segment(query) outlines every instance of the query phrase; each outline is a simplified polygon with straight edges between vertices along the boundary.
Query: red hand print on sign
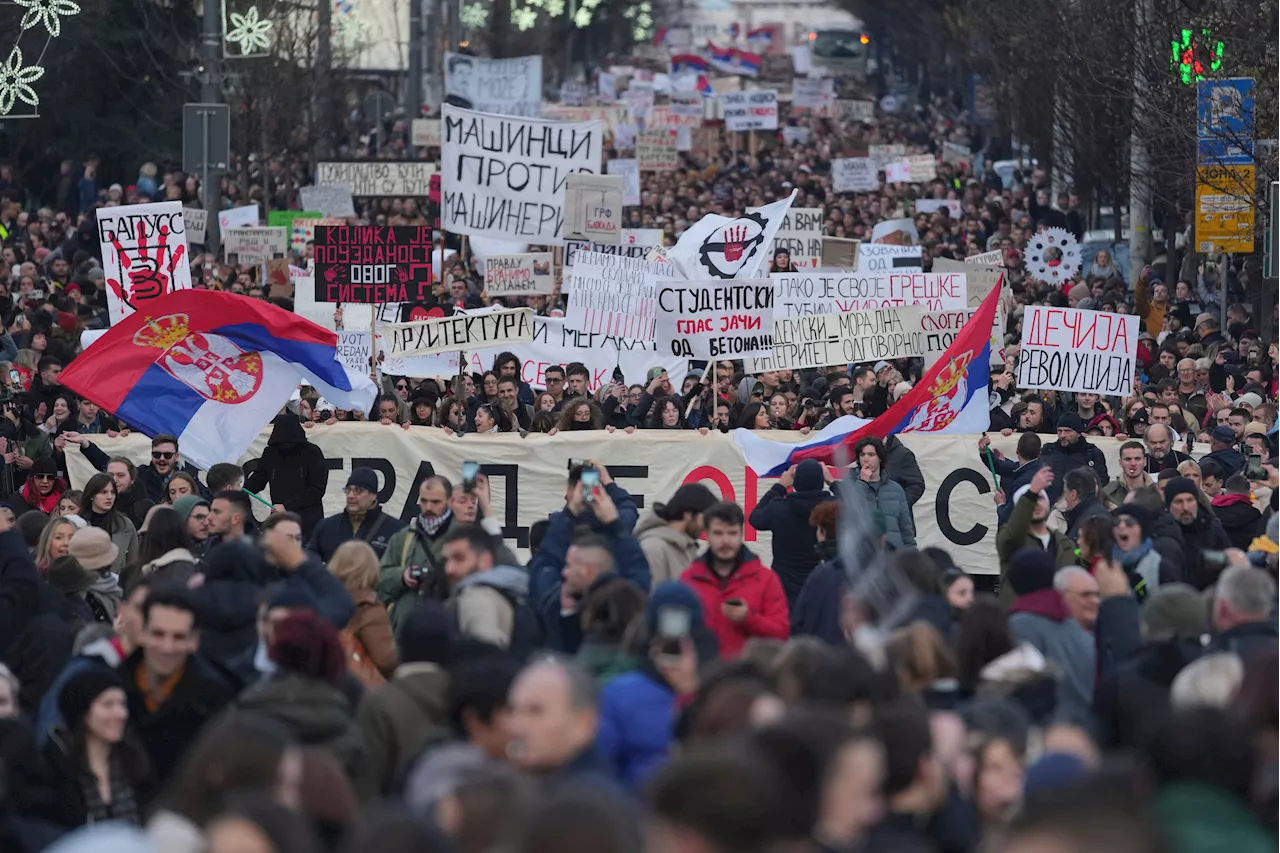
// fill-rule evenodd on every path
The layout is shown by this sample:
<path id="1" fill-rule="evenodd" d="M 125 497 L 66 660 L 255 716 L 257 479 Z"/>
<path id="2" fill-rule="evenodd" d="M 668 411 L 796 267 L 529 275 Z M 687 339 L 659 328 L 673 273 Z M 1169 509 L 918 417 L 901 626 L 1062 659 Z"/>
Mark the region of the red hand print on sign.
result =
<path id="1" fill-rule="evenodd" d="M 167 244 L 170 233 L 168 226 L 161 226 L 158 231 L 158 239 L 154 249 L 154 257 L 146 243 L 145 222 L 139 221 L 138 228 L 136 259 L 126 252 L 117 238 L 112 241 L 122 270 L 127 278 L 127 287 L 115 278 L 108 278 L 107 283 L 118 298 L 132 308 L 137 308 L 137 302 L 153 300 L 171 291 L 172 280 L 186 250 L 185 242 L 172 247 Z"/>

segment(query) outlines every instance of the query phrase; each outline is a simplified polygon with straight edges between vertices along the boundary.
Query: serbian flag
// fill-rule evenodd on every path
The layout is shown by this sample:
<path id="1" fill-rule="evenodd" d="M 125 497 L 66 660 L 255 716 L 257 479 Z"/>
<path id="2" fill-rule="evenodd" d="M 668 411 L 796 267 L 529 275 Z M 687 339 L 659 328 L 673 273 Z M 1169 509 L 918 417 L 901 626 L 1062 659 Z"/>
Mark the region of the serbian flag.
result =
<path id="1" fill-rule="evenodd" d="M 652 42 L 652 46 L 662 46 L 666 43 L 669 28 L 665 26 L 657 28 Z"/>
<path id="2" fill-rule="evenodd" d="M 841 417 L 807 440 L 796 443 L 773 441 L 747 429 L 735 429 L 734 440 L 743 453 L 747 464 L 760 477 L 776 477 L 791 466 L 807 459 L 816 459 L 831 466 L 837 462 L 837 448 L 843 447 L 848 462 L 854 461 L 854 446 L 862 437 L 916 432 L 974 434 L 987 431 L 990 427 L 989 360 L 991 329 L 1002 289 L 998 283 L 946 350 L 913 388 L 883 414 L 871 420 L 848 416 Z"/>
<path id="3" fill-rule="evenodd" d="M 713 96 L 715 94 L 714 90 L 707 77 L 703 74 L 699 74 L 697 80 L 697 91 L 703 95 L 709 97 Z"/>
<path id="4" fill-rule="evenodd" d="M 734 72 L 743 76 L 754 77 L 758 74 L 761 64 L 761 58 L 758 54 L 733 48 L 731 61 Z"/>
<path id="5" fill-rule="evenodd" d="M 694 54 L 674 54 L 670 60 L 670 73 L 675 74 L 688 71 L 703 72 L 707 71 L 709 67 L 707 60 L 701 56 Z"/>
<path id="6" fill-rule="evenodd" d="M 347 369 L 337 359 L 337 334 L 272 304 L 230 293 L 201 290 L 179 290 L 150 302 L 111 328 L 60 375 L 61 383 L 147 435 L 172 434 L 178 437 L 182 455 L 203 469 L 219 462 L 237 462 L 264 427 L 280 412 L 302 380 L 307 382 L 340 409 L 370 411 L 377 390 L 364 373 Z"/>
<path id="7" fill-rule="evenodd" d="M 771 45 L 774 39 L 775 28 L 772 26 L 752 28 L 748 30 L 746 37 L 748 44 L 754 47 L 767 47 Z"/>

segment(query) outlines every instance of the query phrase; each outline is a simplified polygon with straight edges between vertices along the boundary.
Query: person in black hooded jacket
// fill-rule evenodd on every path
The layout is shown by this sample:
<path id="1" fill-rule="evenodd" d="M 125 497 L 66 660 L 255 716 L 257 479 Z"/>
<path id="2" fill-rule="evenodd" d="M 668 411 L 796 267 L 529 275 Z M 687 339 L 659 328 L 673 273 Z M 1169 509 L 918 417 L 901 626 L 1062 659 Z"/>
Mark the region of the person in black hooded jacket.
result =
<path id="1" fill-rule="evenodd" d="M 772 531 L 772 568 L 778 574 L 790 607 L 794 606 L 807 578 L 819 561 L 819 556 L 815 550 L 817 539 L 816 531 L 809 523 L 810 514 L 817 505 L 833 497 L 824 487 L 829 476 L 824 466 L 816 460 L 806 460 L 788 469 L 760 500 L 750 516 L 750 524 L 758 530 Z M 793 485 L 794 491 L 787 493 Z"/>
<path id="2" fill-rule="evenodd" d="M 308 441 L 300 421 L 294 415 L 286 413 L 275 417 L 272 433 L 256 467 L 246 480 L 245 487 L 248 491 L 259 492 L 269 484 L 272 503 L 301 516 L 304 537 L 309 538 L 315 527 L 323 517 L 323 500 L 327 485 L 329 472 L 324 455 L 320 448 Z"/>

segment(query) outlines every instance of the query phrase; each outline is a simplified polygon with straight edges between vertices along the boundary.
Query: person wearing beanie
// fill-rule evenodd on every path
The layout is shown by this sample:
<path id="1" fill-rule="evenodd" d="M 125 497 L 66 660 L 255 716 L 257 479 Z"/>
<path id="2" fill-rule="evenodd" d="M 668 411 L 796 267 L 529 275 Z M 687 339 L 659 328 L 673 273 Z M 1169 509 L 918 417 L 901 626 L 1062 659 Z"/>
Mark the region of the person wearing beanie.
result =
<path id="1" fill-rule="evenodd" d="M 1053 555 L 1041 548 L 1025 548 L 1014 554 L 1005 580 L 1014 595 L 1008 619 L 1010 631 L 1018 641 L 1031 644 L 1058 667 L 1061 674 L 1057 689 L 1057 720 L 1088 726 L 1092 724 L 1092 706 L 1095 671 L 1094 639 L 1073 619 L 1061 595 L 1053 586 L 1056 567 Z"/>
<path id="2" fill-rule="evenodd" d="M 1101 450 L 1089 443 L 1083 435 L 1084 423 L 1076 411 L 1068 411 L 1059 417 L 1056 426 L 1058 441 L 1042 446 L 1041 458 L 1045 465 L 1051 469 L 1055 476 L 1055 484 L 1050 490 L 1050 503 L 1055 503 L 1065 485 L 1065 476 L 1069 471 L 1079 468 L 1089 468 L 1098 477 L 1099 488 L 1109 481 L 1106 460 Z"/>
<path id="3" fill-rule="evenodd" d="M 57 463 L 50 457 L 41 457 L 34 461 L 21 488 L 8 496 L 6 501 L 13 509 L 16 518 L 32 510 L 38 510 L 52 516 L 56 512 L 60 497 L 66 489 L 66 484 L 58 478 Z"/>
<path id="4" fill-rule="evenodd" d="M 406 526 L 401 520 L 383 511 L 379 504 L 379 483 L 377 473 L 371 468 L 359 467 L 353 469 L 344 488 L 345 506 L 342 512 L 325 518 L 317 524 L 308 542 L 308 549 L 326 564 L 341 543 L 354 539 L 359 539 L 369 544 L 381 559 L 392 536 Z"/>
<path id="5" fill-rule="evenodd" d="M 1205 455 L 1200 461 L 1211 460 L 1216 462 L 1222 467 L 1224 474 L 1224 479 L 1234 474 L 1243 472 L 1246 462 L 1244 455 L 1239 451 L 1238 446 L 1240 440 L 1232 428 L 1224 425 L 1215 427 L 1210 433 L 1210 440 L 1211 452 Z"/>
<path id="6" fill-rule="evenodd" d="M 1185 548 L 1186 568 L 1183 580 L 1198 590 L 1203 590 L 1212 586 L 1225 565 L 1215 554 L 1233 546 L 1221 523 L 1199 500 L 1200 491 L 1193 481 L 1185 477 L 1175 477 L 1166 483 L 1164 492 L 1167 508 L 1180 530 Z"/>
<path id="7" fill-rule="evenodd" d="M 1067 292 L 1068 302 L 1068 306 L 1072 308 L 1078 308 L 1081 301 L 1091 297 L 1091 290 L 1087 284 L 1081 282 L 1071 287 Z"/>
<path id="8" fill-rule="evenodd" d="M 1112 556 L 1125 571 L 1137 600 L 1141 602 L 1162 585 L 1179 581 L 1174 567 L 1165 565 L 1162 555 L 1155 548 L 1151 533 L 1155 522 L 1154 515 L 1142 505 L 1135 503 L 1125 503 L 1113 511 L 1115 547 Z"/>
<path id="9" fill-rule="evenodd" d="M 31 552 L 35 554 L 41 536 L 50 519 L 49 515 L 39 510 L 29 510 L 16 518 L 16 526 Z"/>
<path id="10" fill-rule="evenodd" d="M 783 472 L 776 483 L 763 495 L 749 516 L 749 523 L 758 530 L 772 531 L 772 567 L 782 584 L 789 606 L 793 606 L 809 575 L 818 563 L 816 532 L 808 520 L 813 508 L 832 497 L 826 487 L 831 478 L 824 465 L 817 460 L 807 459 Z"/>
<path id="11" fill-rule="evenodd" d="M 357 722 L 363 735 L 367 776 L 372 793 L 390 796 L 399 781 L 404 779 L 417 758 L 430 746 L 450 739 L 448 694 L 449 676 L 445 669 L 458 639 L 455 621 L 444 605 L 431 599 L 423 599 L 414 606 L 402 626 L 398 638 L 400 661 L 388 683 L 367 693 L 358 708 Z"/>
<path id="12" fill-rule="evenodd" d="M 105 666 L 95 664 L 68 678 L 62 685 L 56 701 L 64 723 L 44 745 L 43 752 L 50 769 L 60 811 L 56 821 L 69 828 L 111 821 L 141 825 L 142 806 L 151 793 L 152 779 L 146 754 L 128 733 L 129 711 L 124 684 L 116 672 Z"/>
<path id="13" fill-rule="evenodd" d="M 1140 620 L 1141 641 L 1135 652 L 1112 667 L 1103 669 L 1096 688 L 1094 708 L 1099 725 L 1099 745 L 1106 750 L 1137 748 L 1166 721 L 1171 713 L 1170 691 L 1175 675 L 1203 654 L 1203 642 L 1210 630 L 1208 608 L 1202 596 L 1190 586 L 1180 583 L 1169 583 L 1152 592 L 1142 605 Z M 1100 616 L 1098 640 L 1100 647 L 1106 640 L 1103 626 L 1108 601 L 1104 601 L 1104 614 Z"/>
<path id="14" fill-rule="evenodd" d="M 636 526 L 634 535 L 649 564 L 652 588 L 666 581 L 678 579 L 681 573 L 696 559 L 704 529 L 702 513 L 718 500 L 712 491 L 701 483 L 689 483 L 679 487 L 666 503 L 659 502 L 642 513 Z"/>
<path id="15" fill-rule="evenodd" d="M 192 544 L 191 550 L 198 555 L 203 553 L 209 539 L 209 518 L 210 502 L 200 495 L 190 494 L 180 497 L 174 501 L 172 506 L 182 520 L 188 537 Z"/>
<path id="16" fill-rule="evenodd" d="M 1050 512 L 1049 489 L 1055 478 L 1052 470 L 1042 466 L 1034 472 L 1029 483 L 1018 488 L 1012 495 L 1012 509 L 1007 522 L 998 529 L 996 539 L 1001 575 L 1001 602 L 1007 605 L 1013 601 L 1013 592 L 1007 580 L 1015 554 L 1027 548 L 1039 548 L 1051 556 L 1055 569 L 1075 564 L 1075 545 L 1068 537 L 1049 528 L 1047 522 Z"/>

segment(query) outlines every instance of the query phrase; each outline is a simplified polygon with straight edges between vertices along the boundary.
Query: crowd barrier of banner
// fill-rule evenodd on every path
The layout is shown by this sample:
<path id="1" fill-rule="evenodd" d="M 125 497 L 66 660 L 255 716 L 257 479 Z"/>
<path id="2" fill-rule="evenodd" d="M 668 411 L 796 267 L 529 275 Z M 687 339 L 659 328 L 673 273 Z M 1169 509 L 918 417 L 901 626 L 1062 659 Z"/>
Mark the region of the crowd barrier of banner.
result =
<path id="1" fill-rule="evenodd" d="M 725 498 L 740 503 L 748 515 L 774 481 L 762 482 L 748 467 L 730 435 L 656 431 L 563 433 L 552 437 L 534 433 L 523 439 L 516 434 L 452 437 L 435 428 L 386 426 L 366 423 L 345 423 L 308 429 L 308 438 L 323 450 L 331 470 L 325 501 L 326 515 L 342 510 L 346 478 L 352 467 L 367 466 L 378 471 L 381 483 L 380 500 L 389 513 L 407 520 L 416 514 L 416 490 L 421 481 L 436 472 L 458 482 L 463 461 L 478 461 L 491 482 L 494 513 L 504 522 L 504 536 L 527 556 L 529 525 L 562 508 L 568 459 L 579 457 L 598 460 L 643 509 L 668 498 L 684 482 L 702 482 Z M 994 575 L 999 566 L 995 545 L 996 520 L 991 473 L 977 455 L 977 436 L 931 436 L 906 434 L 900 438 L 915 453 L 927 490 L 914 508 L 918 544 L 945 547 L 967 572 Z M 149 461 L 150 439 L 136 433 L 124 438 L 91 437 L 107 454 L 124 456 L 139 464 Z M 81 489 L 94 470 L 81 454 L 68 447 L 67 462 L 72 486 Z M 770 533 L 747 528 L 746 540 L 767 564 L 771 561 Z M 1118 472 L 1118 439 L 1090 439 L 1106 456 L 1109 470 Z M 265 447 L 270 430 L 263 432 L 241 462 L 250 468 Z M 1013 459 L 1017 436 L 992 435 L 992 444 Z M 254 506 L 259 518 L 265 518 L 266 507 Z M 799 441 L 799 433 L 778 433 Z"/>

